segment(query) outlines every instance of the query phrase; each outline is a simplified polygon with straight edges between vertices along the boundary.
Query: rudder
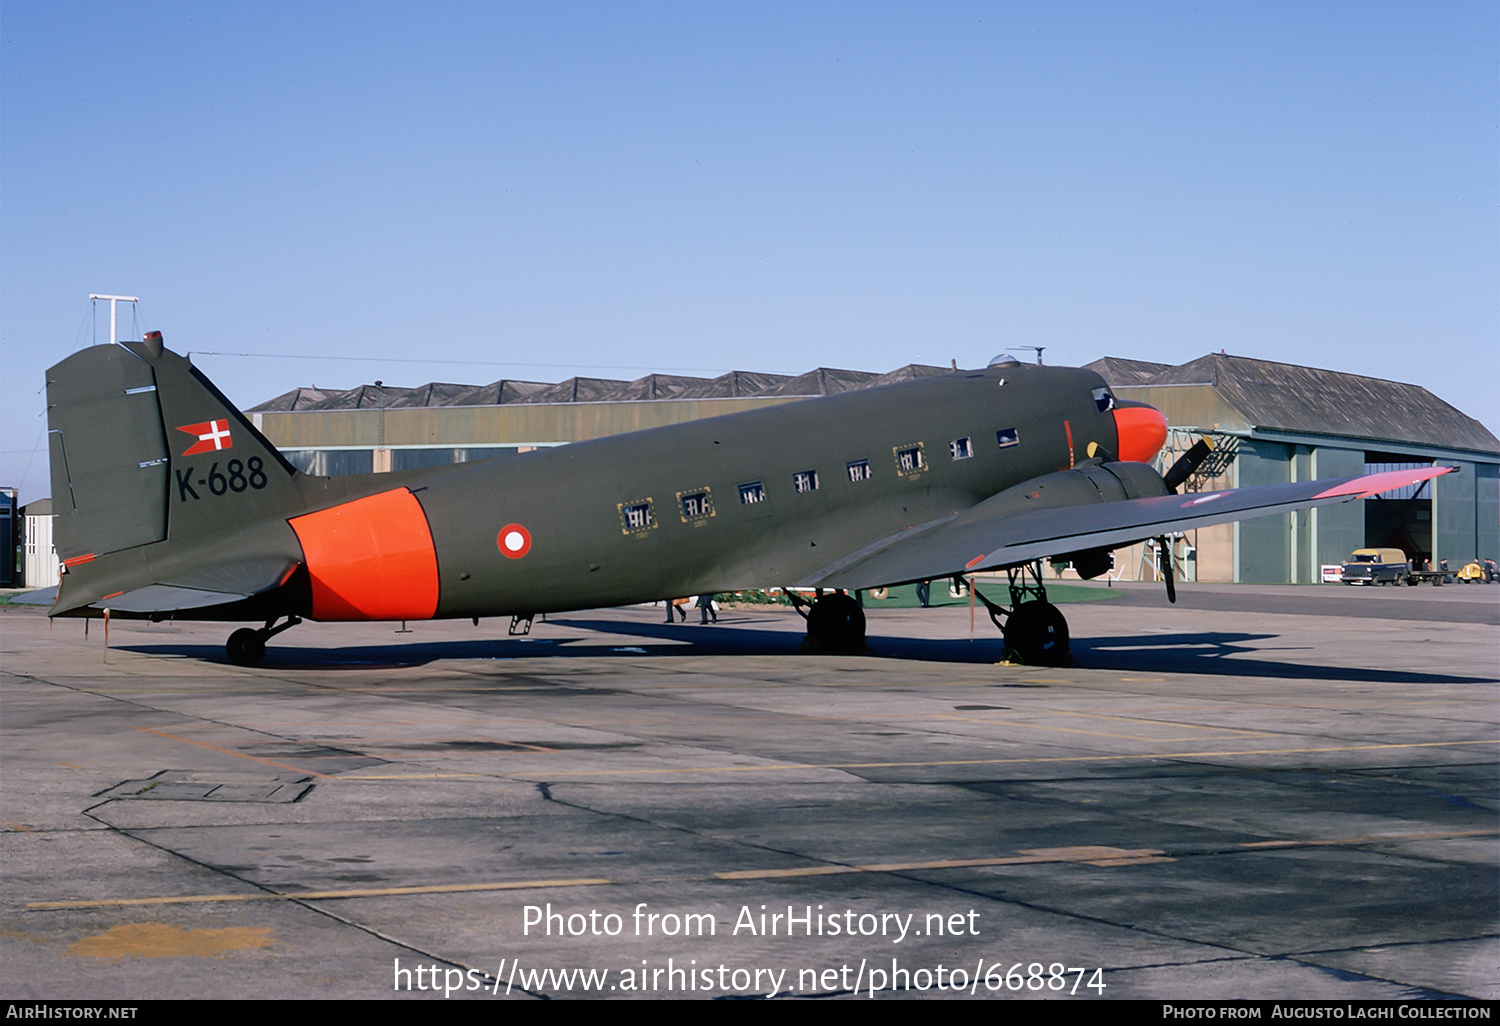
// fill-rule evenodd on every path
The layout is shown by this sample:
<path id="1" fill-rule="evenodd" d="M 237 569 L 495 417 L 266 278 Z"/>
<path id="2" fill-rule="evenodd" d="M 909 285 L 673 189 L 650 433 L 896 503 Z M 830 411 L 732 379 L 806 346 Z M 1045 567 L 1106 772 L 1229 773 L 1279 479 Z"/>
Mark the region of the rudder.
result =
<path id="1" fill-rule="evenodd" d="M 303 506 L 297 471 L 231 402 L 186 358 L 163 348 L 160 332 L 150 332 L 142 343 L 121 343 L 148 361 L 154 373 L 162 427 L 168 450 L 169 477 L 166 492 L 168 538 L 173 541 L 187 541 L 234 526 L 292 514 Z"/>

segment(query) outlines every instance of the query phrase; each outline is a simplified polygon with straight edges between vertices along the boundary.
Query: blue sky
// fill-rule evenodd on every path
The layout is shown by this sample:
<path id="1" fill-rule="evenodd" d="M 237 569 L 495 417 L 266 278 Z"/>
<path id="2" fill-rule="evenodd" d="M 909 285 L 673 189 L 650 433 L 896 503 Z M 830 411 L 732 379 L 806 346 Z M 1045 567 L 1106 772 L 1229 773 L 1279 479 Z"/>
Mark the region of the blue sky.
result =
<path id="1" fill-rule="evenodd" d="M 195 358 L 233 400 L 248 406 L 300 384 L 346 387 L 379 378 L 391 384 L 741 369 L 796 373 L 820 365 L 885 371 L 912 361 L 977 366 L 1008 346 L 1045 346 L 1048 363 L 1077 365 L 1105 355 L 1178 363 L 1217 350 L 1418 383 L 1500 432 L 1500 186 L 1500 5 L 1487 4 L 356 3 L 6 3 L 0 9 L 0 484 L 21 485 L 23 502 L 46 494 L 43 369 L 107 331 L 107 310 L 90 311 L 89 292 L 140 295 L 138 329 L 160 329 L 176 351 L 269 354 Z"/>

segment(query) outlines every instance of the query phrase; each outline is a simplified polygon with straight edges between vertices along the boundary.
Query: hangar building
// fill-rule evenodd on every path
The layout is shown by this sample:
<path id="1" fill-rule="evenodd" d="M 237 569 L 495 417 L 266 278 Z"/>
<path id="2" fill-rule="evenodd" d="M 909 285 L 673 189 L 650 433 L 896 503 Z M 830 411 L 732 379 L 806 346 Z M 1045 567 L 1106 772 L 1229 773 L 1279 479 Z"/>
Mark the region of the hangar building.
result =
<path id="1" fill-rule="evenodd" d="M 1254 583 L 1306 583 L 1319 581 L 1321 568 L 1339 563 L 1356 547 L 1390 547 L 1403 549 L 1410 558 L 1438 565 L 1445 558 L 1454 570 L 1474 556 L 1500 558 L 1500 441 L 1481 424 L 1421 387 L 1392 381 L 1218 353 L 1177 366 L 1107 357 L 1090 364 L 1121 398 L 1138 399 L 1161 409 L 1173 427 L 1164 465 L 1203 435 L 1211 436 L 1234 457 L 1209 470 L 1220 471 L 1215 478 L 1190 482 L 1198 490 L 1287 482 L 1437 464 L 1457 467 L 1457 472 L 1385 496 L 1203 529 L 1178 540 L 1177 557 L 1197 579 Z M 1142 576 L 1141 565 L 1153 565 L 1153 554 L 1139 546 L 1115 560 L 1127 577 Z"/>

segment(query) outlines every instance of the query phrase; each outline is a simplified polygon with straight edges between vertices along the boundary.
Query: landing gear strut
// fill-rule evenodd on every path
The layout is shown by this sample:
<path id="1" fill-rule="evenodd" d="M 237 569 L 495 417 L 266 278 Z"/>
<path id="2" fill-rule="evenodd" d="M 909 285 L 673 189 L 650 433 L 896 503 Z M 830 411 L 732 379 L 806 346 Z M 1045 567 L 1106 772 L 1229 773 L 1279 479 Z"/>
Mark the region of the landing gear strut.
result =
<path id="1" fill-rule="evenodd" d="M 1071 661 L 1068 626 L 1062 613 L 1047 600 L 1040 560 L 1021 567 L 1007 568 L 1011 607 L 1007 609 L 983 596 L 976 588 L 973 593 L 984 604 L 996 626 L 1001 629 L 1007 647 L 1026 665 L 1062 666 Z"/>
<path id="2" fill-rule="evenodd" d="M 807 632 L 804 644 L 809 650 L 820 652 L 859 652 L 865 649 L 865 617 L 859 602 L 852 596 L 842 591 L 836 591 L 825 594 L 820 590 L 814 602 L 810 604 L 790 589 L 786 593 L 794 606 L 807 622 Z"/>
<path id="3" fill-rule="evenodd" d="M 226 656 L 231 663 L 249 666 L 258 665 L 264 657 L 267 639 L 302 622 L 301 618 L 294 616 L 288 616 L 287 621 L 279 626 L 273 626 L 276 618 L 271 618 L 262 629 L 243 628 L 232 633 L 225 644 Z"/>

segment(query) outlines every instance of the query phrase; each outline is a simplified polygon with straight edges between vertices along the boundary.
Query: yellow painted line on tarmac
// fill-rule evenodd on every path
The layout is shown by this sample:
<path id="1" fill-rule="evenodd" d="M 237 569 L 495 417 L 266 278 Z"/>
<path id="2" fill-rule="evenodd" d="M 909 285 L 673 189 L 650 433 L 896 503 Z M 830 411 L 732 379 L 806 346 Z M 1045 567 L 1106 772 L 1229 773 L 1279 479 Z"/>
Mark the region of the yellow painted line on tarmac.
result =
<path id="1" fill-rule="evenodd" d="M 789 682 L 786 686 L 833 687 L 863 688 L 872 687 L 881 687 L 894 689 L 936 687 L 971 686 L 992 686 L 1002 681 L 994 680 L 899 682 L 824 681 L 810 680 L 801 682 Z"/>
<path id="2" fill-rule="evenodd" d="M 325 779 L 330 779 L 327 775 L 309 769 L 278 761 L 250 755 L 207 743 L 192 740 L 151 728 L 135 727 L 136 730 L 220 753 L 270 766 Z"/>
<path id="3" fill-rule="evenodd" d="M 512 775 L 499 770 L 492 772 L 476 772 L 383 774 L 338 775 L 327 778 L 331 781 L 343 781 L 347 780 L 366 781 L 436 780 L 445 779 L 504 779 Z"/>
<path id="4" fill-rule="evenodd" d="M 1239 846 L 1249 849 L 1274 849 L 1292 847 L 1330 846 L 1384 842 L 1396 840 L 1419 840 L 1493 836 L 1500 835 L 1500 830 L 1485 829 L 1481 830 L 1412 834 L 1384 835 L 1350 838 L 1314 840 L 1291 840 L 1252 842 L 1244 842 Z"/>
<path id="5" fill-rule="evenodd" d="M 463 884 L 316 891 L 288 893 L 218 894 L 138 898 L 103 899 L 28 903 L 27 908 L 37 910 L 55 910 L 87 908 L 257 901 L 303 901 L 455 893 L 608 885 L 617 882 L 606 878 L 540 880 Z"/>
<path id="6" fill-rule="evenodd" d="M 589 776 L 635 776 L 657 774 L 772 772 L 803 770 L 841 770 L 1030 764 L 1094 762 L 1124 760 L 1151 760 L 1193 758 L 1221 758 L 1251 756 L 1335 753 L 1476 745 L 1500 745 L 1500 740 L 1474 740 L 1307 748 L 1093 755 L 927 761 L 825 764 L 809 763 L 781 763 L 747 766 L 725 766 L 616 770 L 548 770 L 548 780 Z M 348 780 L 367 779 L 359 775 L 347 775 L 337 778 Z M 475 774 L 489 777 L 495 774 Z"/>
<path id="7" fill-rule="evenodd" d="M 1163 851 L 1152 849 L 1121 849 L 1103 846 L 1078 846 L 1069 848 L 1027 850 L 1024 854 L 1016 856 L 972 859 L 954 859 L 842 866 L 821 866 L 774 870 L 750 870 L 715 873 L 715 878 L 728 880 L 773 879 L 874 872 L 878 873 L 1033 864 L 1082 862 L 1103 866 L 1172 861 Z"/>
<path id="8" fill-rule="evenodd" d="M 858 865 L 829 865 L 769 870 L 744 870 L 713 874 L 716 878 L 727 880 L 780 879 L 875 872 L 901 872 L 942 869 L 1078 863 L 1104 867 L 1160 863 L 1203 853 L 1187 851 L 1171 856 L 1161 849 L 1121 849 L 1105 846 L 1074 846 L 1054 849 L 1026 849 L 1021 855 L 991 858 L 938 860 Z M 1494 836 L 1500 831 L 1490 830 L 1391 835 L 1351 838 L 1249 842 L 1238 844 L 1238 848 L 1263 850 L 1327 846 L 1338 846 L 1418 840 Z M 1224 854 L 1220 849 L 1205 854 Z"/>
<path id="9" fill-rule="evenodd" d="M 1242 756 L 1309 754 L 1500 744 L 1500 740 L 1473 740 L 1291 749 L 1268 749 L 1215 752 L 1211 751 L 1098 755 L 927 761 L 850 763 L 779 763 L 745 766 L 667 767 L 651 769 L 604 770 L 547 770 L 547 779 L 606 776 L 632 776 L 662 774 L 771 772 L 805 770 L 840 770 L 1063 763 L 1190 758 L 1218 758 Z M 328 778 L 332 781 L 364 781 L 442 779 L 480 779 L 518 777 L 525 779 L 525 775 L 514 771 L 498 770 L 491 772 L 446 773 L 342 774 Z"/>
<path id="10" fill-rule="evenodd" d="M 1057 848 L 1023 849 L 1019 855 L 969 859 L 952 859 L 849 865 L 825 865 L 780 869 L 736 870 L 711 874 L 717 880 L 769 880 L 865 873 L 884 873 L 1044 864 L 1083 864 L 1106 867 L 1160 863 L 1200 854 L 1225 854 L 1224 848 L 1205 852 L 1185 851 L 1172 856 L 1159 849 L 1125 849 L 1099 845 L 1081 845 Z M 220 894 L 40 902 L 29 902 L 25 907 L 36 911 L 263 901 L 307 901 L 505 891 L 533 889 L 620 885 L 622 881 L 606 878 L 561 879 L 274 893 Z M 1500 830 L 1484 830 L 1383 835 L 1349 838 L 1245 842 L 1232 846 L 1250 851 L 1492 836 L 1500 834 Z"/>
<path id="11" fill-rule="evenodd" d="M 946 714 L 934 714 L 932 718 L 988 724 L 1012 726 L 1130 740 L 1165 743 L 1212 740 L 1212 737 L 1154 737 L 1147 735 L 1124 734 L 1023 722 L 1005 719 L 994 719 Z M 1257 737 L 1279 736 L 1276 732 L 1232 731 L 1223 727 L 1224 739 L 1235 739 L 1246 736 Z M 1214 730 L 1219 728 L 1204 727 L 1203 730 Z M 1174 724 L 1162 724 L 1169 727 Z"/>
<path id="12" fill-rule="evenodd" d="M 217 698 L 259 694 L 277 694 L 285 691 L 287 687 L 243 688 L 215 688 L 207 691 L 203 684 L 182 686 L 116 687 L 80 687 L 75 690 L 85 693 L 103 695 L 178 694 Z M 295 686 L 295 682 L 289 682 L 288 686 Z"/>
<path id="13" fill-rule="evenodd" d="M 776 870 L 753 870 L 722 872 L 713 874 L 715 878 L 725 880 L 770 879 L 775 879 L 835 875 L 863 872 L 863 868 L 854 866 L 835 866 L 818 866 Z"/>
<path id="14" fill-rule="evenodd" d="M 1046 715 L 1071 716 L 1083 718 L 1172 726 L 1188 729 L 1236 733 L 1248 736 L 1266 736 L 1274 732 L 1201 724 L 1190 723 L 1144 716 L 1120 716 L 1064 710 L 1046 710 Z"/>

